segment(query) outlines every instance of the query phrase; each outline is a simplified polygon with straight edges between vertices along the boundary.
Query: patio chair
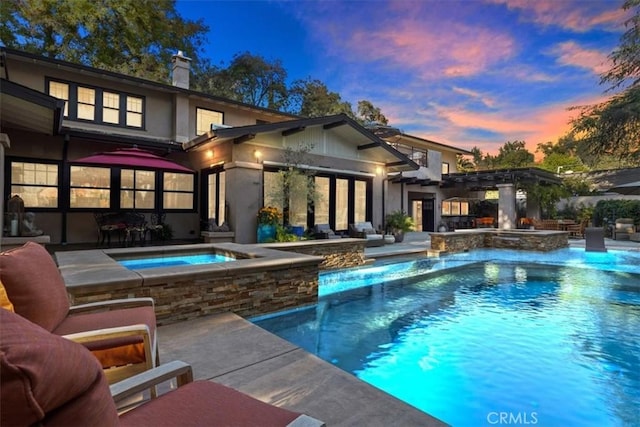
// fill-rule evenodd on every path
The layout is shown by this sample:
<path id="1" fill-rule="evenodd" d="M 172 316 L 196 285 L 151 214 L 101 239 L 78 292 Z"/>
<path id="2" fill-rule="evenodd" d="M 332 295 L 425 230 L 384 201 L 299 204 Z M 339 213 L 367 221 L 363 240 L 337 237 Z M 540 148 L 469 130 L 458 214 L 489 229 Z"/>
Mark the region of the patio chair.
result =
<path id="1" fill-rule="evenodd" d="M 634 220 L 631 218 L 620 218 L 615 221 L 615 225 L 613 231 L 613 236 L 612 236 L 614 240 L 629 240 L 631 234 L 636 233 L 636 228 L 634 224 Z"/>
<path id="2" fill-rule="evenodd" d="M 91 350 L 102 365 L 111 383 L 151 368 L 157 363 L 158 355 L 156 340 L 156 321 L 153 300 L 149 298 L 124 299 L 70 306 L 68 294 L 62 277 L 52 257 L 43 246 L 29 241 L 23 246 L 0 253 L 0 280 L 4 286 L 8 297 L 14 308 L 15 312 L 50 332 L 78 341 Z"/>
<path id="3" fill-rule="evenodd" d="M 19 316 L 4 309 L 0 309 L 0 375 L 2 386 L 0 390 L 0 425 L 32 425 L 159 426 L 295 426 L 322 427 L 323 423 L 311 417 L 265 403 L 226 386 L 208 381 L 193 381 L 192 367 L 182 362 L 176 361 L 115 384 L 109 388 L 100 365 L 83 346 L 55 335 Z M 179 388 L 145 401 L 142 392 L 174 378 Z M 119 414 L 117 408 L 124 404 L 134 406 Z"/>
<path id="4" fill-rule="evenodd" d="M 566 231 L 568 231 L 570 237 L 583 238 L 584 238 L 585 229 L 588 224 L 589 219 L 582 219 L 580 223 L 578 224 L 571 224 L 566 226 Z"/>
<path id="5" fill-rule="evenodd" d="M 313 231 L 315 239 L 332 239 L 341 238 L 341 235 L 336 235 L 334 231 L 331 229 L 329 224 L 316 224 Z"/>

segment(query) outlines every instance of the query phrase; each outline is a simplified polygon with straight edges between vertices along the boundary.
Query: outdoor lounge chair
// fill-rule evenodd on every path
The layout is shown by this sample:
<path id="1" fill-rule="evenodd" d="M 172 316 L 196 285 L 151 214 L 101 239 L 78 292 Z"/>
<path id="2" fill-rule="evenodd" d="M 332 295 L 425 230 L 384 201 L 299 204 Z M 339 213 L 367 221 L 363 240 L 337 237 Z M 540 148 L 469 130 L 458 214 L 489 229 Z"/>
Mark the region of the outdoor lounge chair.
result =
<path id="1" fill-rule="evenodd" d="M 226 386 L 208 381 L 193 381 L 192 368 L 183 362 L 173 362 L 115 384 L 109 388 L 104 373 L 96 359 L 83 346 L 53 334 L 18 315 L 0 308 L 0 383 L 0 425 L 22 425 L 153 426 L 298 426 L 321 427 L 323 423 L 311 417 L 267 404 Z M 175 378 L 178 388 L 141 403 L 144 391 Z M 118 414 L 118 405 L 129 410 Z"/>
<path id="2" fill-rule="evenodd" d="M 29 241 L 23 246 L 0 253 L 0 279 L 14 308 L 15 312 L 50 332 L 80 342 L 94 353 L 102 365 L 110 382 L 114 382 L 151 368 L 157 363 L 158 355 L 156 341 L 156 321 L 153 300 L 149 298 L 124 299 L 70 306 L 66 287 L 57 266 L 52 257 L 43 246 Z"/>
<path id="3" fill-rule="evenodd" d="M 349 233 L 350 237 L 366 239 L 367 241 L 366 246 L 369 247 L 381 246 L 385 244 L 384 238 L 383 234 L 376 231 L 373 226 L 371 222 L 360 222 L 349 225 Z"/>

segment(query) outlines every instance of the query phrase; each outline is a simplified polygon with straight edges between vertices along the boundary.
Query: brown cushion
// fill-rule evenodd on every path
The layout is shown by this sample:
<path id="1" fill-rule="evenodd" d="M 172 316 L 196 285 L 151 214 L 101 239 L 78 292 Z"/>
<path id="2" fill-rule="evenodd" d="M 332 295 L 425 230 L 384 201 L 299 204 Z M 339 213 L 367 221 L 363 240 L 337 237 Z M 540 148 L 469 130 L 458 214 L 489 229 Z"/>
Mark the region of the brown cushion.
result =
<path id="1" fill-rule="evenodd" d="M 53 332 L 59 335 L 64 335 L 106 328 L 145 324 L 149 327 L 151 343 L 155 340 L 156 319 L 154 310 L 152 306 L 139 307 L 108 311 L 76 314 L 68 316 Z M 139 363 L 145 361 L 144 349 L 142 345 L 136 345 L 143 342 L 137 337 L 127 337 L 115 339 L 106 340 L 85 344 L 101 362 L 103 367 L 121 366 L 131 363 Z"/>
<path id="2" fill-rule="evenodd" d="M 251 426 L 269 427 L 274 426 L 285 426 L 301 414 L 267 404 L 226 386 L 208 381 L 197 381 L 183 386 L 122 415 L 120 419 L 122 426 L 137 426 L 145 425 L 158 427 L 179 425 L 183 427 L 218 426 L 232 426 L 236 427 Z"/>
<path id="3" fill-rule="evenodd" d="M 49 332 L 21 317 L 4 309 L 0 309 L 0 374 L 1 383 L 0 425 L 6 426 L 21 425 L 31 425 L 39 422 L 43 425 L 118 425 L 117 412 L 102 370 L 97 361 L 86 348 Z"/>
<path id="4" fill-rule="evenodd" d="M 0 253 L 0 278 L 14 307 L 15 312 L 49 331 L 53 331 L 68 314 L 69 302 L 65 284 L 54 260 L 44 247 L 34 242 L 28 242 L 23 246 Z"/>

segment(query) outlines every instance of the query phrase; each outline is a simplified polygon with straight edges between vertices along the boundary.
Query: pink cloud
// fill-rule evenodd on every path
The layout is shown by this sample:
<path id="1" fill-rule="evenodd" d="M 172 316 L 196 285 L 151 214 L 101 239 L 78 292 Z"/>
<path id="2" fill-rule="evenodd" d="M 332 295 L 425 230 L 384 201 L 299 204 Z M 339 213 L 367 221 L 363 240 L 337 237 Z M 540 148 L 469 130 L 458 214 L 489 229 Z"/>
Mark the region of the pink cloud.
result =
<path id="1" fill-rule="evenodd" d="M 452 90 L 455 93 L 461 94 L 478 101 L 487 107 L 492 108 L 496 106 L 496 101 L 491 97 L 485 95 L 477 91 L 465 88 L 457 87 L 453 87 Z"/>
<path id="2" fill-rule="evenodd" d="M 609 29 L 619 29 L 620 25 L 629 14 L 619 8 L 611 11 L 611 3 L 607 2 L 585 1 L 579 0 L 575 1 L 539 0 L 535 1 L 527 0 L 486 0 L 493 3 L 506 5 L 510 10 L 521 10 L 524 19 L 543 25 L 553 25 L 579 32 L 585 32 L 597 27 L 603 27 Z"/>
<path id="3" fill-rule="evenodd" d="M 563 65 L 575 66 L 588 69 L 597 74 L 601 74 L 607 71 L 611 65 L 607 57 L 607 55 L 599 51 L 586 49 L 573 42 L 566 42 L 558 45 L 550 51 L 554 54 L 558 56 L 558 62 Z"/>

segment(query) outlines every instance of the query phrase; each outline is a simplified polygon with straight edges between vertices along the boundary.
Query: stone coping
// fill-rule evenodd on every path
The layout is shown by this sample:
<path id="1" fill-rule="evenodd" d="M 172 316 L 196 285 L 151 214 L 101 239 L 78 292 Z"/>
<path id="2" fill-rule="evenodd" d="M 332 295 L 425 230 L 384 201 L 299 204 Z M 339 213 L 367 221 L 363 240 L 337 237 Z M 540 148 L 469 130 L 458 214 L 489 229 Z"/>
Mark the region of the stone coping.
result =
<path id="1" fill-rule="evenodd" d="M 55 257 L 66 286 L 71 289 L 89 288 L 94 291 L 112 288 L 132 288 L 152 285 L 165 282 L 169 277 L 173 280 L 193 280 L 201 277 L 230 276 L 249 271 L 256 272 L 280 268 L 293 268 L 310 265 L 316 266 L 323 261 L 323 257 L 274 250 L 260 245 L 244 245 L 233 243 L 206 244 L 200 244 L 88 250 L 56 252 Z M 200 254 L 213 253 L 223 255 L 232 255 L 237 261 L 230 262 L 185 266 L 162 267 L 139 270 L 130 270 L 118 263 L 116 259 L 138 259 L 150 256 L 170 256 Z"/>
<path id="2" fill-rule="evenodd" d="M 292 242 L 264 243 L 259 245 L 259 246 L 267 248 L 276 249 L 283 249 L 294 250 L 294 248 L 298 247 L 327 246 L 336 246 L 360 242 L 366 242 L 366 239 L 352 238 L 343 238 L 339 239 L 320 239 L 304 240 Z"/>

